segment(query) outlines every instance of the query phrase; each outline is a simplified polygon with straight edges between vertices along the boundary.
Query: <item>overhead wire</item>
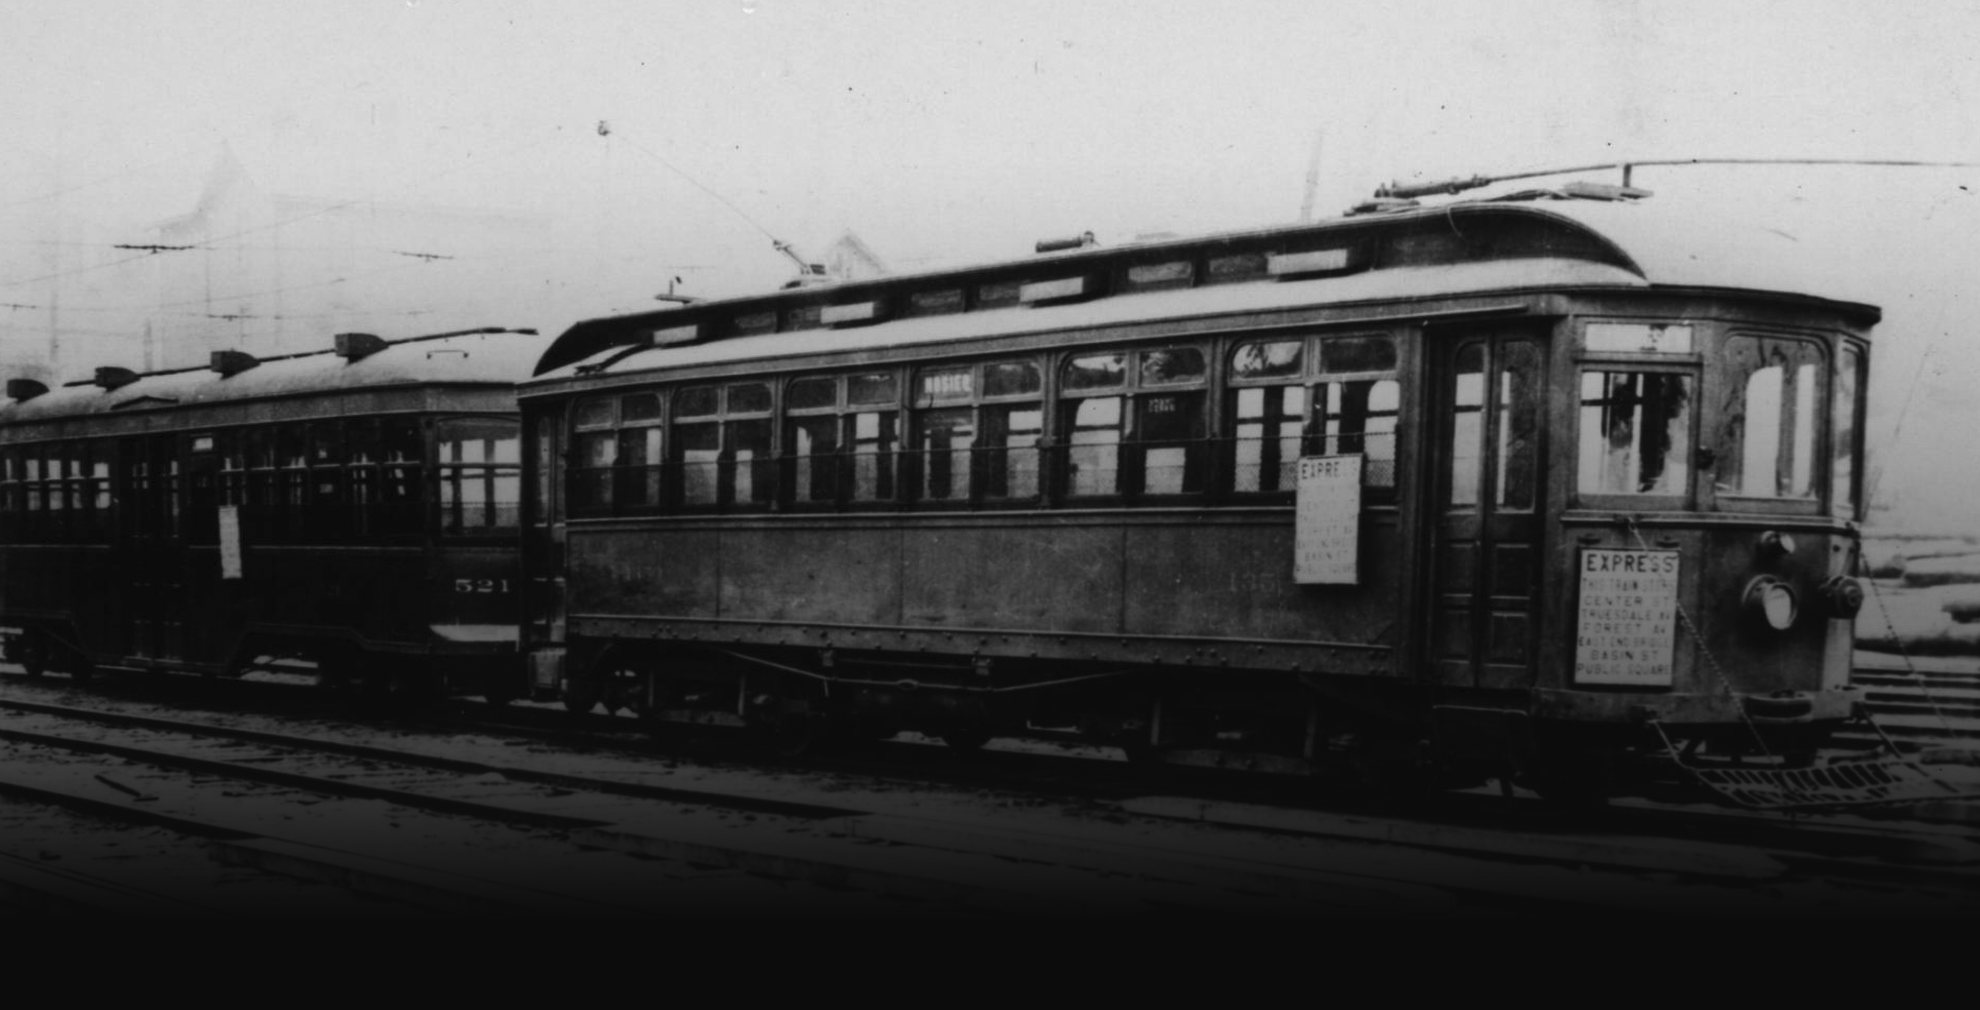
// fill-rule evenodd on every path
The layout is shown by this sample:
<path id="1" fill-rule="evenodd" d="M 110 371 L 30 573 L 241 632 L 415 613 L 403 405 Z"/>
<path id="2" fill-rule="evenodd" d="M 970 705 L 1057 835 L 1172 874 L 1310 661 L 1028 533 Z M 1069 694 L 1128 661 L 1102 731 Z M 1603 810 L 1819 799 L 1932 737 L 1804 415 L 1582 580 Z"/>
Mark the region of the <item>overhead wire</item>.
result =
<path id="1" fill-rule="evenodd" d="M 230 233 L 214 236 L 192 244 L 187 251 L 199 250 L 218 251 L 237 248 L 226 244 L 233 239 L 278 228 L 375 201 L 376 197 L 362 197 L 332 202 L 326 206 L 279 220 L 242 228 Z M 108 270 L 165 254 L 158 250 L 149 250 L 138 255 L 38 276 L 0 281 L 0 288 L 15 287 Z M 417 180 L 413 185 L 423 185 L 454 174 L 546 145 L 556 137 L 545 137 L 513 146 L 477 163 L 461 165 L 431 173 Z"/>

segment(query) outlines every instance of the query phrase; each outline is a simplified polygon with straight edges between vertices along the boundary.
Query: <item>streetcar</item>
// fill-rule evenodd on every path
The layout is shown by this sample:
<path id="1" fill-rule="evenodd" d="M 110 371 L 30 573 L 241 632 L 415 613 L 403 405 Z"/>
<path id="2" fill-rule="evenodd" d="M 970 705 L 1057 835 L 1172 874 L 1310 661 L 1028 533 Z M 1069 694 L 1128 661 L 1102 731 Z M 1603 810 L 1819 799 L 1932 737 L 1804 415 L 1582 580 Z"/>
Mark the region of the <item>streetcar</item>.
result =
<path id="1" fill-rule="evenodd" d="M 1672 219 L 1641 189 L 1579 183 L 1434 206 L 1381 199 L 1331 221 L 1103 247 L 1082 238 L 985 266 L 784 289 L 581 322 L 554 340 L 522 389 L 526 603 L 521 633 L 531 693 L 582 710 L 625 707 L 660 722 L 761 726 L 801 747 L 822 739 L 920 732 L 969 749 L 995 736 L 1070 731 L 1138 758 L 1295 772 L 1346 766 L 1508 776 L 1560 791 L 1607 789 L 1676 752 L 1693 759 L 1803 761 L 1858 708 L 1849 684 L 1869 337 L 1880 310 L 1767 275 L 1791 241 L 1762 229 Z M 1720 256 L 1733 241 L 1755 242 L 1762 255 Z"/>
<path id="2" fill-rule="evenodd" d="M 0 411 L 0 616 L 6 657 L 34 676 L 52 668 L 81 678 L 109 667 L 237 676 L 280 659 L 313 663 L 324 683 L 426 695 L 449 689 L 493 692 L 515 683 L 518 665 L 520 440 L 514 389 L 544 347 L 533 331 L 488 328 L 389 341 L 367 333 L 340 333 L 321 351 L 258 358 L 235 349 L 212 352 L 208 367 L 141 373 L 111 366 L 55 389 L 31 379 L 10 379 Z"/>

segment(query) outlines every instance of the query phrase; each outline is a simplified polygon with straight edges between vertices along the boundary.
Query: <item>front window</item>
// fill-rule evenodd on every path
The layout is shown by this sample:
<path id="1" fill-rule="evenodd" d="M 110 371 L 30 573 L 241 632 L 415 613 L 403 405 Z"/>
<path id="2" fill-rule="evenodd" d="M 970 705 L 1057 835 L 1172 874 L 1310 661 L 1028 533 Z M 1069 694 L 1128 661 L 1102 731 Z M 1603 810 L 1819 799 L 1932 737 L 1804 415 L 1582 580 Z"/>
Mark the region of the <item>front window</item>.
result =
<path id="1" fill-rule="evenodd" d="M 1580 444 L 1576 487 L 1580 494 L 1683 495 L 1689 490 L 1693 378 L 1688 374 L 1603 369 L 1583 371 L 1580 386 Z"/>

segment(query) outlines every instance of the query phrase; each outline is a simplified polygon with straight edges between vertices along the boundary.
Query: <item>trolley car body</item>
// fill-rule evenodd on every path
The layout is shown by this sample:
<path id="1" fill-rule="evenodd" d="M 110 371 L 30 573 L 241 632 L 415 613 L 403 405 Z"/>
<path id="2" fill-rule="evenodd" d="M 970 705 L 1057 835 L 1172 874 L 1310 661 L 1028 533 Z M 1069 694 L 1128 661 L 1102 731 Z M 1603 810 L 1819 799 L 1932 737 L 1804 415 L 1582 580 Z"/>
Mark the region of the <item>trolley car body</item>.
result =
<path id="1" fill-rule="evenodd" d="M 1557 768 L 1671 738 L 1725 751 L 1804 749 L 1853 710 L 1848 681 L 1868 340 L 1876 308 L 1697 269 L 1697 252 L 1722 248 L 1723 231 L 1677 231 L 1652 202 L 1469 202 L 1197 239 L 1054 252 L 979 268 L 815 287 L 584 322 L 559 337 L 522 393 L 526 465 L 525 549 L 533 590 L 524 636 L 535 686 L 585 708 L 601 697 L 678 719 L 806 725 L 825 715 L 879 732 L 921 728 L 962 744 L 1036 725 L 1072 726 L 1138 751 L 1299 767 L 1330 752 L 1360 748 Z"/>
<path id="2" fill-rule="evenodd" d="M 532 335 L 491 330 L 390 342 L 365 334 L 339 334 L 334 350 L 257 360 L 239 352 L 215 352 L 211 367 L 145 374 L 102 368 L 95 379 L 50 390 L 16 380 L 0 413 L 0 624 L 10 625 L 9 657 L 30 667 L 87 672 L 97 665 L 238 675 L 263 656 L 313 659 L 328 677 L 427 690 L 454 679 L 485 679 L 491 661 L 513 668 L 520 594 L 515 511 L 520 465 L 514 386 L 543 348 Z"/>

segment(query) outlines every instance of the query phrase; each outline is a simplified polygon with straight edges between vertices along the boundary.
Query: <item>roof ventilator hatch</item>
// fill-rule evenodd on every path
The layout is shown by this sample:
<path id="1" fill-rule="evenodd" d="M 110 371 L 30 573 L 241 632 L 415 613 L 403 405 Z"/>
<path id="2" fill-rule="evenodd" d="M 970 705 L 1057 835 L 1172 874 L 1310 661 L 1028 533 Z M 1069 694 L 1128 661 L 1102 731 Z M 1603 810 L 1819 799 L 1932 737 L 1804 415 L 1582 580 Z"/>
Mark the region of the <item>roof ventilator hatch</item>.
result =
<path id="1" fill-rule="evenodd" d="M 139 375 L 129 369 L 116 366 L 102 366 L 95 369 L 93 384 L 107 391 L 112 391 L 138 381 Z"/>
<path id="2" fill-rule="evenodd" d="M 258 366 L 259 360 L 252 355 L 245 352 L 234 350 L 215 350 L 210 355 L 210 370 L 225 378 L 235 375 Z"/>
<path id="3" fill-rule="evenodd" d="M 350 362 L 355 362 L 385 349 L 389 345 L 385 340 L 375 334 L 352 332 L 335 334 L 334 339 L 334 353 Z"/>

